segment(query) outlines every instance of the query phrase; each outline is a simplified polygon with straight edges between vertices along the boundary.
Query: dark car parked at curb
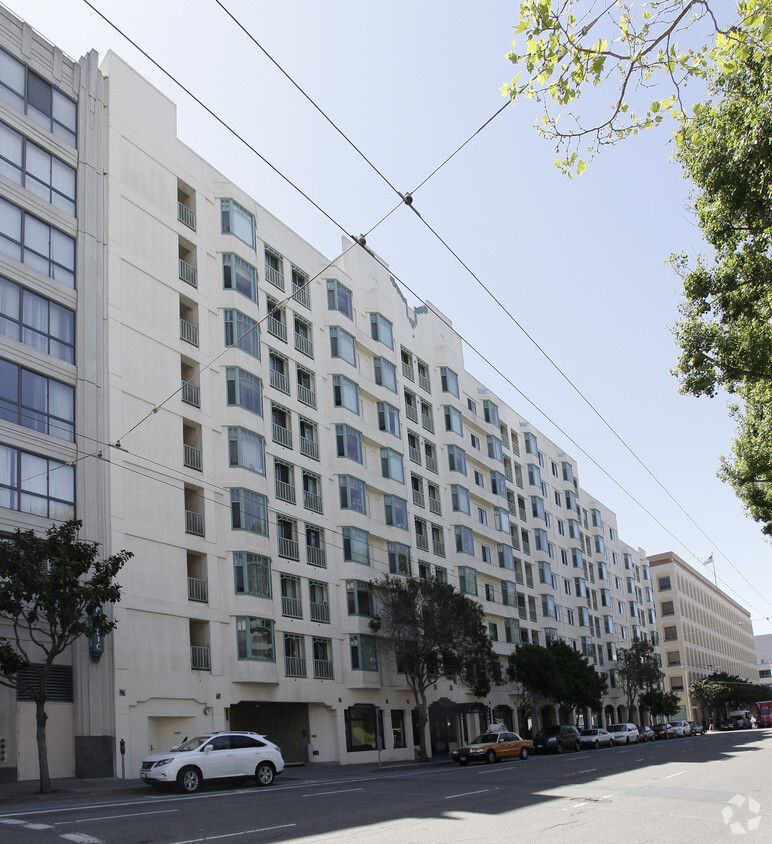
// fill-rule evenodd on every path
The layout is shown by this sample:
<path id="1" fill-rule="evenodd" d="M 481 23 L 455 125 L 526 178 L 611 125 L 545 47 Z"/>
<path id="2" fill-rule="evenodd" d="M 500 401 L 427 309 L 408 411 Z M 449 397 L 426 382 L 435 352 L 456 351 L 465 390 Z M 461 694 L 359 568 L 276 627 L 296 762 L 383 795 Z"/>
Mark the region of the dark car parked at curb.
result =
<path id="1" fill-rule="evenodd" d="M 535 736 L 533 742 L 535 753 L 548 752 L 561 753 L 565 750 L 579 751 L 581 749 L 580 734 L 578 728 L 573 725 L 553 725 L 542 728 Z"/>
<path id="2" fill-rule="evenodd" d="M 653 728 L 655 739 L 666 739 L 675 738 L 676 736 L 675 730 L 670 723 L 663 723 L 661 724 L 656 724 Z"/>
<path id="3" fill-rule="evenodd" d="M 638 726 L 639 736 L 639 741 L 646 742 L 655 740 L 655 735 L 653 729 L 649 726 Z"/>

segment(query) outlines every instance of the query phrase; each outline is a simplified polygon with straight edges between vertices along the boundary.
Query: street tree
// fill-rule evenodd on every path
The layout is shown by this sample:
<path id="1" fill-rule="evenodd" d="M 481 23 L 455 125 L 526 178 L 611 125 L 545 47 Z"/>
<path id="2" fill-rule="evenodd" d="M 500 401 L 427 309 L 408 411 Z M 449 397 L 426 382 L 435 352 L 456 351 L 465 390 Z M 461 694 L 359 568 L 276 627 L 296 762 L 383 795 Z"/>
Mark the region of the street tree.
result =
<path id="1" fill-rule="evenodd" d="M 440 677 L 453 677 L 476 697 L 486 696 L 493 685 L 502 682 L 502 669 L 487 633 L 482 606 L 450 585 L 434 578 L 422 579 L 385 576 L 371 583 L 376 599 L 377 615 L 370 622 L 370 626 L 392 657 L 397 671 L 403 673 L 414 697 L 419 717 L 420 758 L 424 762 L 428 757 L 425 736 L 428 718 L 427 691 Z"/>
<path id="2" fill-rule="evenodd" d="M 676 157 L 695 187 L 692 199 L 699 225 L 714 253 L 709 259 L 700 257 L 690 266 L 685 256 L 675 256 L 672 263 L 683 279 L 684 296 L 674 334 L 681 351 L 675 370 L 683 394 L 712 397 L 729 393 L 729 409 L 737 424 L 730 457 L 722 458 L 719 476 L 730 483 L 751 517 L 761 524 L 762 533 L 772 536 L 772 372 L 768 363 L 772 358 L 772 210 L 769 188 L 772 178 L 772 56 L 751 56 L 736 73 L 716 75 L 711 88 L 714 99 L 696 107 L 694 117 L 678 132 Z"/>
<path id="3" fill-rule="evenodd" d="M 510 657 L 507 670 L 510 681 L 519 685 L 523 704 L 527 711 L 535 712 L 537 700 L 541 698 L 550 698 L 552 690 L 554 667 L 548 650 L 538 645 L 526 643 L 518 645 Z"/>
<path id="4" fill-rule="evenodd" d="M 652 644 L 636 637 L 630 647 L 625 649 L 617 649 L 617 673 L 621 686 L 627 697 L 627 705 L 629 714 L 640 692 L 655 689 L 663 673 L 660 671 Z"/>
<path id="5" fill-rule="evenodd" d="M 640 705 L 647 710 L 654 719 L 661 718 L 668 719 L 679 712 L 681 705 L 679 695 L 674 692 L 665 692 L 661 689 L 651 688 L 640 694 L 639 699 Z"/>
<path id="6" fill-rule="evenodd" d="M 77 539 L 82 524 L 78 519 L 50 527 L 42 537 L 33 531 L 18 531 L 0 544 L 0 632 L 7 634 L 0 637 L 0 684 L 25 692 L 35 702 L 37 743 L 41 793 L 51 792 L 46 739 L 46 722 L 47 682 L 55 661 L 78 639 L 95 635 L 104 637 L 115 628 L 115 622 L 105 609 L 120 600 L 120 587 L 115 578 L 132 554 L 124 551 L 100 560 L 98 543 Z"/>
<path id="7" fill-rule="evenodd" d="M 557 165 L 567 174 L 582 173 L 587 163 L 602 148 L 660 123 L 668 115 L 680 123 L 686 118 L 685 88 L 690 80 L 704 80 L 715 72 L 734 73 L 755 50 L 764 51 L 772 41 L 772 0 L 738 0 L 734 3 L 721 3 L 716 0 L 652 0 L 638 4 L 626 1 L 580 0 L 521 0 L 520 15 L 509 59 L 518 69 L 516 77 L 501 89 L 511 100 L 534 99 L 543 109 L 536 131 L 556 145 Z M 584 115 L 571 110 L 582 97 Z"/>
<path id="8" fill-rule="evenodd" d="M 576 709 L 587 709 L 597 712 L 602 708 L 602 699 L 607 690 L 607 685 L 585 656 L 564 642 L 559 641 L 550 645 L 547 649 L 553 671 L 553 675 L 549 697 L 565 711 L 573 714 Z"/>

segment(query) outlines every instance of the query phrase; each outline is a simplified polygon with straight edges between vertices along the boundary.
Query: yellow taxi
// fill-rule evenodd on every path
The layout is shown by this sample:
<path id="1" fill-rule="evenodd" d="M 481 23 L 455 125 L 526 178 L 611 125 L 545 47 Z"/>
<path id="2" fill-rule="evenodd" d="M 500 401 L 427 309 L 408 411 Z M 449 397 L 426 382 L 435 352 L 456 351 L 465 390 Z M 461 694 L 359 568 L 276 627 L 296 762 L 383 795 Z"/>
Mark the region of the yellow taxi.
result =
<path id="1" fill-rule="evenodd" d="M 466 765 L 471 761 L 484 761 L 489 764 L 508 758 L 519 758 L 525 761 L 533 749 L 532 741 L 522 738 L 517 734 L 504 728 L 490 727 L 488 731 L 476 737 L 469 745 L 455 749 L 452 754 L 452 760 L 462 765 Z"/>

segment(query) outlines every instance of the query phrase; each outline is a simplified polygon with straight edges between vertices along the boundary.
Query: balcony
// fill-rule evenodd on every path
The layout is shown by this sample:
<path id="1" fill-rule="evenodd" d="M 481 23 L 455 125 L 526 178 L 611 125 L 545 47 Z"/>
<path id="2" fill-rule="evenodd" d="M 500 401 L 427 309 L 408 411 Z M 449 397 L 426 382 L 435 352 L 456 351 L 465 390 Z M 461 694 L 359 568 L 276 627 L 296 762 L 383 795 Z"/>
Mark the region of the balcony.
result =
<path id="1" fill-rule="evenodd" d="M 292 430 L 276 423 L 272 423 L 272 435 L 273 441 L 288 448 L 292 448 Z"/>
<path id="2" fill-rule="evenodd" d="M 421 415 L 421 421 L 423 428 L 433 433 L 434 431 L 434 426 L 432 417 L 427 414 L 423 413 Z"/>
<path id="3" fill-rule="evenodd" d="M 435 539 L 432 541 L 433 549 L 433 553 L 438 556 L 445 557 L 445 548 L 444 541 Z"/>
<path id="4" fill-rule="evenodd" d="M 269 314 L 267 318 L 267 329 L 268 333 L 285 342 L 287 341 L 287 328 L 285 324 L 275 317 Z"/>
<path id="5" fill-rule="evenodd" d="M 298 399 L 301 403 L 313 408 L 316 408 L 317 404 L 316 403 L 317 399 L 315 390 L 298 383 L 297 387 L 298 395 Z"/>
<path id="6" fill-rule="evenodd" d="M 200 578 L 188 577 L 188 600 L 205 603 L 208 603 L 208 585 L 206 580 Z"/>
<path id="7" fill-rule="evenodd" d="M 202 453 L 201 449 L 190 445 L 184 444 L 184 466 L 198 471 L 202 471 Z"/>
<path id="8" fill-rule="evenodd" d="M 290 380 L 288 376 L 276 370 L 270 370 L 270 382 L 271 386 L 280 391 L 289 395 L 290 393 Z"/>
<path id="9" fill-rule="evenodd" d="M 306 677 L 306 662 L 305 658 L 295 657 L 285 657 L 285 675 L 288 677 Z"/>
<path id="10" fill-rule="evenodd" d="M 181 202 L 178 201 L 177 214 L 178 220 L 190 229 L 195 231 L 196 227 L 196 216 L 194 211 L 186 206 Z"/>
<path id="11" fill-rule="evenodd" d="M 427 536 L 420 534 L 416 534 L 416 545 L 419 550 L 428 551 L 429 549 L 429 540 Z"/>
<path id="12" fill-rule="evenodd" d="M 287 617 L 298 618 L 302 618 L 302 603 L 301 599 L 290 597 L 282 596 L 282 615 Z"/>
<path id="13" fill-rule="evenodd" d="M 300 437 L 299 446 L 301 454 L 315 460 L 319 460 L 319 444 L 307 438 Z"/>
<path id="14" fill-rule="evenodd" d="M 441 515 L 441 505 L 439 499 L 430 496 L 429 501 L 429 511 L 437 515 Z"/>
<path id="15" fill-rule="evenodd" d="M 411 381 L 415 381 L 415 371 L 413 365 L 407 362 L 402 361 L 402 369 L 403 375 Z"/>
<path id="16" fill-rule="evenodd" d="M 180 338 L 184 341 L 194 346 L 198 347 L 199 343 L 198 334 L 198 327 L 195 325 L 183 319 L 180 319 Z"/>
<path id="17" fill-rule="evenodd" d="M 185 531 L 186 533 L 202 537 L 205 536 L 204 515 L 195 511 L 187 510 L 185 512 Z"/>
<path id="18" fill-rule="evenodd" d="M 182 379 L 181 386 L 181 398 L 183 402 L 200 409 L 200 387 Z"/>
<path id="19" fill-rule="evenodd" d="M 284 292 L 284 274 L 278 269 L 266 264 L 265 271 L 266 281 Z"/>
<path id="20" fill-rule="evenodd" d="M 419 386 L 427 392 L 431 394 L 431 390 L 430 381 L 428 376 L 424 375 L 419 371 L 418 380 Z"/>
<path id="21" fill-rule="evenodd" d="M 409 459 L 416 464 L 421 465 L 421 453 L 419 449 L 411 446 L 408 446 Z"/>
<path id="22" fill-rule="evenodd" d="M 330 623 L 330 613 L 328 604 L 324 603 L 310 602 L 310 617 L 311 621 L 322 623 Z"/>
<path id="23" fill-rule="evenodd" d="M 282 537 L 278 537 L 278 550 L 279 556 L 288 559 L 299 561 L 299 546 L 297 540 L 289 539 Z"/>
<path id="24" fill-rule="evenodd" d="M 304 491 L 303 498 L 305 508 L 313 512 L 320 514 L 323 512 L 322 507 L 322 496 L 312 492 Z"/>
<path id="25" fill-rule="evenodd" d="M 405 405 L 405 411 L 406 417 L 410 420 L 417 423 L 418 421 L 418 412 L 415 407 L 410 405 Z"/>
<path id="26" fill-rule="evenodd" d="M 292 504 L 296 504 L 296 492 L 293 484 L 277 479 L 276 478 L 275 485 L 276 497 L 281 500 Z"/>
<path id="27" fill-rule="evenodd" d="M 313 349 L 313 341 L 299 333 L 295 331 L 294 338 L 295 349 L 299 351 L 310 358 L 313 358 L 314 354 Z"/>
<path id="28" fill-rule="evenodd" d="M 425 508 L 425 497 L 423 493 L 417 490 L 413 489 L 412 494 L 413 503 L 419 507 Z"/>
<path id="29" fill-rule="evenodd" d="M 188 284 L 194 287 L 197 287 L 197 269 L 193 266 L 182 259 L 179 259 L 179 278 Z"/>
<path id="30" fill-rule="evenodd" d="M 508 509 L 510 514 L 516 517 L 518 513 L 517 508 L 516 502 L 512 501 L 508 501 Z"/>
<path id="31" fill-rule="evenodd" d="M 323 679 L 334 680 L 333 662 L 329 660 L 313 660 L 314 672 L 314 679 Z"/>
<path id="32" fill-rule="evenodd" d="M 311 304 L 310 293 L 306 286 L 298 288 L 295 288 L 292 295 L 293 299 L 305 307 L 311 310 Z"/>
<path id="33" fill-rule="evenodd" d="M 210 648 L 207 646 L 191 646 L 191 668 L 195 670 L 211 671 L 210 652 Z"/>
<path id="34" fill-rule="evenodd" d="M 326 568 L 326 558 L 325 549 L 312 546 L 306 546 L 307 556 L 307 563 L 314 566 Z"/>
<path id="35" fill-rule="evenodd" d="M 436 474 L 438 473 L 438 465 L 437 460 L 433 457 L 426 455 L 426 466 L 428 470 Z"/>

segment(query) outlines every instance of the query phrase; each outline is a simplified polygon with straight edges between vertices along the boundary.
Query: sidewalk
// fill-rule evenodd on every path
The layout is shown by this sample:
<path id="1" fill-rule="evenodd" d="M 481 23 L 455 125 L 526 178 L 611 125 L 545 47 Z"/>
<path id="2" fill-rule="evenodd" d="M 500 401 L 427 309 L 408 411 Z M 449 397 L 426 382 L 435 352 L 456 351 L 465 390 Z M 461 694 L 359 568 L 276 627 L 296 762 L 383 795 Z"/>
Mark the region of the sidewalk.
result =
<path id="1" fill-rule="evenodd" d="M 141 796 L 149 796 L 156 793 L 138 778 L 124 779 L 115 777 L 90 779 L 68 778 L 52 779 L 52 794 L 39 794 L 39 780 L 30 780 L 19 782 L 0 783 L 0 814 L 3 804 L 12 802 L 52 800 L 60 797 L 80 794 L 85 796 L 130 794 L 135 793 Z M 353 778 L 417 768 L 421 763 L 412 761 L 384 763 L 380 769 L 376 763 L 341 765 L 334 763 L 323 763 L 287 766 L 284 771 L 276 780 L 277 786 L 289 781 L 331 780 Z M 450 764 L 449 757 L 424 762 L 422 767 L 433 767 Z"/>

